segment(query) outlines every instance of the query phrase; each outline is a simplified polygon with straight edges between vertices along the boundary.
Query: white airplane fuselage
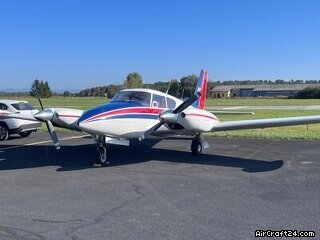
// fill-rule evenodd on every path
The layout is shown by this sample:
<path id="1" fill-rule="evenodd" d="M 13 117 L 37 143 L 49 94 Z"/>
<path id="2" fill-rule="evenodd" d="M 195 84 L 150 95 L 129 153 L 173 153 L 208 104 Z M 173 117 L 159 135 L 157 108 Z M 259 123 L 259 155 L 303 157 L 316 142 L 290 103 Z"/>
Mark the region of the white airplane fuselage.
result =
<path id="1" fill-rule="evenodd" d="M 110 103 L 91 109 L 84 113 L 79 119 L 77 123 L 80 129 L 85 132 L 92 134 L 106 136 L 114 138 L 132 139 L 137 138 L 144 132 L 152 126 L 159 122 L 159 115 L 165 111 L 172 110 L 166 107 L 157 107 L 151 105 L 158 105 L 154 102 L 150 101 L 149 105 L 147 106 L 135 101 L 111 101 Z M 158 129 L 153 135 L 164 134 L 176 134 L 179 130 L 197 132 L 203 132 L 210 131 L 214 125 L 218 120 L 214 115 L 207 111 L 190 106 L 180 114 L 178 114 L 176 121 L 171 124 L 165 124 Z M 126 91 L 135 91 L 142 93 L 150 94 L 150 100 L 155 99 L 154 95 L 160 96 L 164 99 L 169 98 L 174 101 L 176 106 L 182 103 L 182 101 L 169 95 L 154 90 L 144 89 L 138 89 L 130 90 L 123 90 Z"/>

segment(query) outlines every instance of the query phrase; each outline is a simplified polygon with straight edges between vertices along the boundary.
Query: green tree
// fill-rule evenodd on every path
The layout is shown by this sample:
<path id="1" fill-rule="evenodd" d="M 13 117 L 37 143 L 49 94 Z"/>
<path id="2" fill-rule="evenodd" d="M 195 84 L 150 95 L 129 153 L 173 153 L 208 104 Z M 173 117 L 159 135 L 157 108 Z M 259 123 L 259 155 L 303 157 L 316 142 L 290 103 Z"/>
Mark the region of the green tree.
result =
<path id="1" fill-rule="evenodd" d="M 176 97 L 180 97 L 179 88 L 179 81 L 175 79 L 172 79 L 170 82 L 170 87 L 168 93 L 169 94 Z"/>
<path id="2" fill-rule="evenodd" d="M 30 96 L 36 96 L 36 92 L 38 92 L 39 96 L 42 98 L 50 98 L 52 96 L 52 92 L 49 86 L 49 84 L 46 80 L 45 82 L 41 80 L 35 79 L 32 84 L 31 87 L 30 92 Z"/>
<path id="3" fill-rule="evenodd" d="M 123 89 L 123 85 L 116 85 L 112 84 L 108 86 L 107 89 L 107 94 L 108 98 L 111 98 L 115 96 L 119 91 Z"/>
<path id="4" fill-rule="evenodd" d="M 63 97 L 69 97 L 73 95 L 68 91 L 64 91 L 63 93 Z"/>
<path id="5" fill-rule="evenodd" d="M 124 83 L 125 88 L 141 88 L 143 86 L 143 82 L 142 77 L 139 73 L 135 72 L 131 73 L 129 73 Z"/>
<path id="6" fill-rule="evenodd" d="M 183 97 L 190 97 L 193 93 L 195 89 L 197 84 L 198 78 L 196 75 L 192 74 L 181 78 L 180 81 L 180 94 L 181 96 L 183 91 L 184 92 Z"/>
<path id="7" fill-rule="evenodd" d="M 285 81 L 282 79 L 277 79 L 276 81 L 275 79 L 275 84 L 285 84 Z"/>
<path id="8" fill-rule="evenodd" d="M 294 98 L 303 99 L 320 99 L 320 88 L 314 87 L 308 87 L 304 89 L 299 91 L 295 94 Z"/>
<path id="9" fill-rule="evenodd" d="M 169 82 L 165 82 L 159 81 L 152 84 L 148 84 L 150 85 L 145 87 L 147 88 L 149 88 L 162 92 L 166 92 L 169 86 Z"/>

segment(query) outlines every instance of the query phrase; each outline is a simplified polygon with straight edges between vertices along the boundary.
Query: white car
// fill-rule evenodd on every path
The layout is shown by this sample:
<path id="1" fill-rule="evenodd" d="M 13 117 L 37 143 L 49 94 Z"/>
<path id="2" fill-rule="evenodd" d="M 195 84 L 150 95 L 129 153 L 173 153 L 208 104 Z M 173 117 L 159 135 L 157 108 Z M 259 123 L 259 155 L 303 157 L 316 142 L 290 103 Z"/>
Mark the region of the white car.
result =
<path id="1" fill-rule="evenodd" d="M 32 121 L 16 119 L 12 118 L 5 119 L 0 119 L 0 141 L 7 140 L 11 134 L 18 134 L 22 137 L 29 136 L 33 131 L 37 131 L 41 126 L 41 123 L 36 122 Z M 15 100 L 8 100 L 0 99 L 0 112 L 7 112 L 19 114 L 28 115 L 28 114 L 32 115 L 38 112 L 32 105 L 25 101 Z"/>

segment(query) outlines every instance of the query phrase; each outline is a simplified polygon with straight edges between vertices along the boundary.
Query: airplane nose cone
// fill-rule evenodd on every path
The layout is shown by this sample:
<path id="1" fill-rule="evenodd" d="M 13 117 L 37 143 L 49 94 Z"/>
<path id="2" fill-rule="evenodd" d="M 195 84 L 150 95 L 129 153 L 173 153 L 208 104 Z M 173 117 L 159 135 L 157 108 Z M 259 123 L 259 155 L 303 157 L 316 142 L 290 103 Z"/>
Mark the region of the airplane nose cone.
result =
<path id="1" fill-rule="evenodd" d="M 53 111 L 49 109 L 45 109 L 45 110 L 40 111 L 34 115 L 34 119 L 35 118 L 40 121 L 51 121 L 53 119 L 54 113 Z"/>

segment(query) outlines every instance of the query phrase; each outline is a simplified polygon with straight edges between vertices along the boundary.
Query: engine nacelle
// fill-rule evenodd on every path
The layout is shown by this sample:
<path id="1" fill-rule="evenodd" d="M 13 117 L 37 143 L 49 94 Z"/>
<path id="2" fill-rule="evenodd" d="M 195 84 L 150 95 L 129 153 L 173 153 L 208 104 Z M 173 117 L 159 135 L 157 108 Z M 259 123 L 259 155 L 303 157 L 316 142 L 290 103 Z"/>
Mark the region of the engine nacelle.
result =
<path id="1" fill-rule="evenodd" d="M 50 109 L 54 112 L 52 123 L 56 126 L 64 128 L 76 130 L 80 130 L 80 129 L 77 123 L 78 120 L 83 113 L 85 111 L 81 110 L 65 108 L 54 108 Z"/>
<path id="2" fill-rule="evenodd" d="M 192 131 L 207 132 L 211 130 L 217 121 L 219 121 L 217 117 L 211 113 L 207 111 L 200 109 L 195 109 L 189 108 L 180 113 L 179 116 L 177 123 L 181 125 L 186 129 Z"/>

